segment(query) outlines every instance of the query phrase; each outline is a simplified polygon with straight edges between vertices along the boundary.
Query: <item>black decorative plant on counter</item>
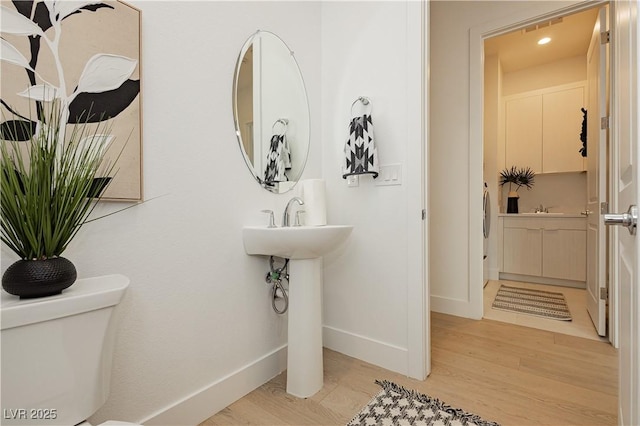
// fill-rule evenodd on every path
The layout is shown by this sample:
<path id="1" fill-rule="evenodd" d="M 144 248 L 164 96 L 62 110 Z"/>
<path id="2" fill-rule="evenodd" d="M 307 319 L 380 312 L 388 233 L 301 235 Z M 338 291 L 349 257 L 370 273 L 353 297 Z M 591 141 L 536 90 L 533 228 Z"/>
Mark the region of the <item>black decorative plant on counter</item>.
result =
<path id="1" fill-rule="evenodd" d="M 515 166 L 511 166 L 513 167 L 504 169 L 500 174 L 500 185 L 503 186 L 508 183 L 509 185 L 509 189 L 507 209 L 507 213 L 518 213 L 518 200 L 519 196 L 518 191 L 521 187 L 525 187 L 530 190 L 533 186 L 535 177 L 535 172 L 529 167 L 523 167 L 519 168 Z M 513 189 L 513 185 L 515 185 L 515 190 Z"/>

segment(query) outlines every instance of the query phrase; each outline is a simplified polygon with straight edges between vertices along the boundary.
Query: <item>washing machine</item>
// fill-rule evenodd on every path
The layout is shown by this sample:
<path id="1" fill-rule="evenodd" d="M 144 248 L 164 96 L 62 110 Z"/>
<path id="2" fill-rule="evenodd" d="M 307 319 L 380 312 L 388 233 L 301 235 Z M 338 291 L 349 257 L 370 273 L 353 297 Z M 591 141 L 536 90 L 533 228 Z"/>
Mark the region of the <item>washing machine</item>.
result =
<path id="1" fill-rule="evenodd" d="M 484 183 L 483 200 L 483 269 L 483 282 L 485 287 L 488 283 L 489 277 L 489 246 L 490 224 L 491 217 L 490 204 L 490 199 L 487 182 Z"/>

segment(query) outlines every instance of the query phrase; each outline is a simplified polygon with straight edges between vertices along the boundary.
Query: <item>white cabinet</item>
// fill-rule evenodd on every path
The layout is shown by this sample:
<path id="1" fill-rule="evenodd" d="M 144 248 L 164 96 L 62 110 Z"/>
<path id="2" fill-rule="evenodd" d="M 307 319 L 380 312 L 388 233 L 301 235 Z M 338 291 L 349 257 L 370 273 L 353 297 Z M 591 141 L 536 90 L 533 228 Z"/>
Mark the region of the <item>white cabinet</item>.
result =
<path id="1" fill-rule="evenodd" d="M 542 238 L 543 242 L 542 253 L 542 276 L 553 278 L 580 281 L 586 281 L 586 230 L 566 229 L 544 229 Z"/>
<path id="2" fill-rule="evenodd" d="M 542 130 L 542 173 L 577 171 L 584 171 L 584 161 L 579 151 L 581 147 L 580 135 L 582 126 L 583 115 L 580 109 L 584 106 L 585 92 L 584 86 L 542 94 L 543 111 Z"/>
<path id="3" fill-rule="evenodd" d="M 503 243 L 505 248 L 503 258 L 504 265 L 503 270 L 504 272 L 517 274 L 539 276 L 542 274 L 542 235 L 540 229 L 532 228 L 527 228 L 524 223 L 522 227 L 513 227 L 505 225 L 503 237 Z M 516 226 L 521 224 L 515 224 Z"/>
<path id="4" fill-rule="evenodd" d="M 584 170 L 584 162 L 579 150 L 581 146 L 580 138 L 583 116 L 581 110 L 585 102 L 585 84 L 582 82 L 573 84 L 554 87 L 505 97 L 504 102 L 505 167 L 530 167 L 537 173 L 573 172 Z"/>
<path id="5" fill-rule="evenodd" d="M 544 279 L 563 280 L 578 282 L 584 282 L 586 278 L 586 219 L 579 217 L 535 217 L 515 215 L 511 216 L 505 215 L 502 219 L 502 252 L 501 274 L 509 274 L 522 275 L 529 277 L 540 277 Z"/>
<path id="6" fill-rule="evenodd" d="M 543 120 L 542 101 L 542 95 L 512 98 L 505 102 L 505 159 L 507 168 L 514 166 L 522 167 L 527 166 L 532 168 L 535 173 L 542 173 L 542 143 L 543 131 L 542 124 Z"/>

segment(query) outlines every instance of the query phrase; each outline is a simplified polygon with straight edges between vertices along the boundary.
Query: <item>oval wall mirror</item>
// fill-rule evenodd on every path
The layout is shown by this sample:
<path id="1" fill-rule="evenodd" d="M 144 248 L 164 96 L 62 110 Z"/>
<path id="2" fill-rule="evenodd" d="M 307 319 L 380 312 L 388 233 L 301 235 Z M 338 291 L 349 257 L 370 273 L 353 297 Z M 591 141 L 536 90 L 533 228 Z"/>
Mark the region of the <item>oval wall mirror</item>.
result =
<path id="1" fill-rule="evenodd" d="M 246 41 L 239 55 L 234 76 L 233 93 L 233 107 L 236 131 L 241 151 L 249 170 L 261 186 L 274 193 L 283 193 L 292 189 L 302 174 L 308 154 L 310 137 L 309 110 L 307 95 L 302 75 L 293 53 L 279 37 L 273 33 L 259 30 Z"/>

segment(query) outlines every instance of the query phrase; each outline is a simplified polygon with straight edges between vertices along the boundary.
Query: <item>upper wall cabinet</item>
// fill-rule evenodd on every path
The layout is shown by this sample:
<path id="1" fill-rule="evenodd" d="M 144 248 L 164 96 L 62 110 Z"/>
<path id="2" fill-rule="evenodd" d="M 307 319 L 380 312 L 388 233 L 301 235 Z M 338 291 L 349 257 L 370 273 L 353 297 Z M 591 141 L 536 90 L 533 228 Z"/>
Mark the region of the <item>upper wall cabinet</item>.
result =
<path id="1" fill-rule="evenodd" d="M 579 150 L 581 146 L 580 137 L 583 115 L 580 108 L 584 107 L 586 81 L 567 85 L 560 86 L 504 97 L 505 166 L 530 167 L 537 173 L 573 172 L 584 170 L 584 162 Z"/>
<path id="2" fill-rule="evenodd" d="M 536 174 L 543 170 L 542 164 L 543 114 L 542 95 L 535 95 L 510 99 L 505 101 L 505 168 L 513 166 L 523 167 L 527 166 L 532 168 Z"/>

